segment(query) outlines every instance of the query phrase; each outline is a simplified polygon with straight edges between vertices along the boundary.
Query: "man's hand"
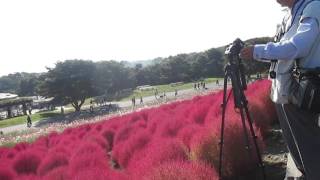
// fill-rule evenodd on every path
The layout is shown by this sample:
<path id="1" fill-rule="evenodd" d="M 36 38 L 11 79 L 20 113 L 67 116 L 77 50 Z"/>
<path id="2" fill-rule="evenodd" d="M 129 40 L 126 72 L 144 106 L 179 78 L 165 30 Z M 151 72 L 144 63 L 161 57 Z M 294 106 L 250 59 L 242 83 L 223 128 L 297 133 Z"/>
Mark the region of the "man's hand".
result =
<path id="1" fill-rule="evenodd" d="M 253 56 L 254 46 L 249 46 L 244 48 L 243 48 L 240 53 L 240 58 L 242 59 L 249 60 L 253 59 Z"/>

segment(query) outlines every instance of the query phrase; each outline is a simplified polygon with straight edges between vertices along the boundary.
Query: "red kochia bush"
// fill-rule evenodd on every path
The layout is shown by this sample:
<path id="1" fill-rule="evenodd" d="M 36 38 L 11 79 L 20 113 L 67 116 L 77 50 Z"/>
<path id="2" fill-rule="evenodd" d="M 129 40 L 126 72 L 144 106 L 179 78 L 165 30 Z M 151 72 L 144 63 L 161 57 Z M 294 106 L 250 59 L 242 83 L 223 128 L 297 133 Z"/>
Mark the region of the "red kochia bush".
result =
<path id="1" fill-rule="evenodd" d="M 124 142 L 124 143 L 116 145 L 114 148 L 112 156 L 113 156 L 113 159 L 117 161 L 122 168 L 126 168 L 129 161 L 133 155 L 134 154 L 141 149 L 143 149 L 147 144 L 150 141 L 151 137 L 150 133 L 146 130 L 145 130 L 138 132 L 128 139 L 128 141 Z"/>
<path id="2" fill-rule="evenodd" d="M 154 167 L 166 162 L 171 161 L 184 161 L 188 159 L 187 150 L 187 148 L 181 143 L 179 141 L 167 139 L 157 139 L 152 142 L 142 151 L 134 155 L 127 169 L 137 178 L 142 177 L 145 173 L 150 171 L 152 167 Z"/>
<path id="3" fill-rule="evenodd" d="M 66 166 L 61 166 L 59 167 L 54 169 L 49 172 L 44 176 L 41 178 L 44 180 L 70 180 L 71 178 L 68 172 L 68 167 Z"/>
<path id="4" fill-rule="evenodd" d="M 111 148 L 106 151 L 110 151 L 113 147 L 114 135 L 115 134 L 114 130 L 110 129 L 105 129 L 101 131 L 103 132 L 101 133 L 103 138 L 105 138 L 108 143 L 108 147 Z"/>
<path id="5" fill-rule="evenodd" d="M 13 180 L 16 176 L 16 174 L 10 167 L 6 167 L 10 165 L 8 164 L 6 165 L 1 165 L 0 168 L 0 179 L 3 180 Z"/>
<path id="6" fill-rule="evenodd" d="M 244 137 L 243 129 L 240 120 L 239 121 L 227 126 L 225 130 L 224 143 L 223 158 L 224 156 L 223 163 L 223 172 L 225 176 L 231 176 L 244 174 L 248 172 L 254 168 L 257 167 L 258 161 L 257 155 L 254 146 L 250 133 L 248 133 L 250 151 L 247 151 L 245 142 Z M 260 133 L 256 127 L 255 129 L 255 133 L 258 137 L 257 141 L 260 148 L 261 152 L 263 152 L 264 147 Z M 249 127 L 246 128 L 249 130 Z"/>
<path id="7" fill-rule="evenodd" d="M 29 145 L 27 143 L 23 142 L 22 143 L 18 143 L 14 148 L 17 152 L 19 152 L 23 151 L 27 149 Z"/>
<path id="8" fill-rule="evenodd" d="M 41 176 L 43 176 L 52 170 L 59 167 L 68 165 L 68 162 L 67 155 L 63 153 L 55 153 L 53 154 L 48 154 L 42 161 L 38 169 L 38 174 Z"/>
<path id="9" fill-rule="evenodd" d="M 276 120 L 276 112 L 274 104 L 271 100 L 269 96 L 270 92 L 271 84 L 270 82 L 265 80 L 260 80 L 262 81 L 258 81 L 251 85 L 247 92 L 246 92 L 249 103 L 248 107 L 250 112 L 252 116 L 252 118 L 257 127 L 259 127 L 261 131 L 261 133 L 265 134 L 270 128 L 271 124 Z"/>
<path id="10" fill-rule="evenodd" d="M 13 167 L 15 171 L 19 174 L 35 174 L 37 173 L 37 169 L 41 161 L 41 157 L 36 153 L 38 152 L 27 151 L 26 151 L 19 153 L 15 158 L 13 163 Z"/>
<path id="11" fill-rule="evenodd" d="M 172 162 L 167 162 L 162 164 L 155 168 L 142 179 L 145 180 L 217 180 L 219 179 L 217 174 L 216 171 L 206 164 L 202 163 L 192 163 L 184 161 L 170 161 Z"/>
<path id="12" fill-rule="evenodd" d="M 218 164 L 219 152 L 219 145 L 218 143 L 220 139 L 219 138 L 214 132 L 212 129 L 206 128 L 202 128 L 201 130 L 195 133 L 191 140 L 190 145 L 190 156 L 191 160 L 198 162 L 206 163 L 212 165 L 210 166 L 214 166 Z"/>
<path id="13" fill-rule="evenodd" d="M 190 149 L 190 142 L 193 137 L 195 134 L 205 128 L 198 125 L 192 124 L 189 125 L 185 125 L 179 132 L 177 136 L 178 140 L 180 140 L 186 147 Z"/>
<path id="14" fill-rule="evenodd" d="M 85 169 L 82 169 L 84 170 L 78 172 L 78 173 L 73 176 L 72 180 L 87 180 L 91 179 L 96 180 L 104 180 L 109 179 L 106 172 L 103 169 L 95 167 L 89 167 Z"/>
<path id="15" fill-rule="evenodd" d="M 101 146 L 106 152 L 110 151 L 110 149 L 111 149 L 109 144 L 105 138 L 99 134 L 98 134 L 90 133 L 92 134 L 87 134 L 83 139 L 84 141 L 93 142 Z"/>
<path id="16" fill-rule="evenodd" d="M 104 170 L 108 170 L 109 168 L 108 163 L 108 159 L 106 153 L 102 148 L 102 147 L 97 144 L 87 142 L 85 143 L 84 143 L 74 152 L 69 161 L 69 166 L 70 174 L 73 176 L 79 173 L 80 172 L 85 170 L 89 168 L 99 168 Z"/>

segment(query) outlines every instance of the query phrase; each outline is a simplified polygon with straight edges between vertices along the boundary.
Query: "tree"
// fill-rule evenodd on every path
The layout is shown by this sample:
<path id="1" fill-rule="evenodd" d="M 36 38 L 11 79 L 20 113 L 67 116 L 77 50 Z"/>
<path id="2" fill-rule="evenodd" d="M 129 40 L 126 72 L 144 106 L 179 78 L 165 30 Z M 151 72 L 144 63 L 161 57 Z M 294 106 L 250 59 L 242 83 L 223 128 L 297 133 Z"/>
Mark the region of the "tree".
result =
<path id="1" fill-rule="evenodd" d="M 39 83 L 39 81 L 38 81 L 37 77 L 29 77 L 31 78 L 22 79 L 19 84 L 19 86 L 17 90 L 18 95 L 21 96 L 35 96 L 37 91 L 37 87 Z"/>
<path id="2" fill-rule="evenodd" d="M 32 85 L 36 86 L 36 81 L 33 81 L 41 74 L 39 73 L 27 73 L 23 72 L 21 73 L 15 73 L 0 77 L 0 92 L 11 93 L 18 94 L 22 96 L 27 95 L 32 95 L 35 93 L 31 90 L 33 89 Z M 21 94 L 19 94 L 21 86 L 21 82 L 23 83 L 22 87 L 24 92 Z M 29 82 L 27 81 L 32 80 Z M 28 85 L 28 89 L 27 87 Z"/>
<path id="3" fill-rule="evenodd" d="M 205 52 L 207 55 L 209 61 L 208 62 L 206 65 L 207 70 L 206 71 L 206 77 L 210 77 L 214 76 L 216 77 L 220 77 L 224 75 L 224 61 L 223 54 L 220 50 L 213 48 L 211 49 L 210 49 Z"/>
<path id="4" fill-rule="evenodd" d="M 40 87 L 40 93 L 47 97 L 54 97 L 53 101 L 57 103 L 66 104 L 71 103 L 76 111 L 80 111 L 81 107 L 83 104 L 86 98 L 91 97 L 95 95 L 95 90 L 93 86 L 93 81 L 95 69 L 95 65 L 92 61 L 76 60 L 66 60 L 68 61 L 60 62 L 56 63 L 55 68 L 48 68 L 48 72 L 45 76 L 45 79 L 43 83 Z"/>
<path id="5" fill-rule="evenodd" d="M 122 63 L 121 63 L 114 61 L 102 61 L 97 63 L 96 64 L 96 71 L 94 75 L 94 77 L 95 77 L 93 82 L 98 94 L 100 95 L 105 94 L 103 95 L 113 94 L 121 90 L 135 87 L 135 80 L 133 72 L 133 69 L 127 67 Z"/>

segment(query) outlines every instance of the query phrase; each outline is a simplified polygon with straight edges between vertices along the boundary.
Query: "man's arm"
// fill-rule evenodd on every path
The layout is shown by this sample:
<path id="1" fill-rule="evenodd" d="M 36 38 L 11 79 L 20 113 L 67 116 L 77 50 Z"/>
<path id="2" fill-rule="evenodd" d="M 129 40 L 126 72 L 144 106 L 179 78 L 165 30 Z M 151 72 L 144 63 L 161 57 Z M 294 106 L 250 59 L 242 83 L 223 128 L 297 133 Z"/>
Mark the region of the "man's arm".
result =
<path id="1" fill-rule="evenodd" d="M 282 41 L 275 43 L 259 44 L 254 46 L 253 51 L 253 58 L 261 61 L 268 62 L 272 59 L 287 60 L 292 60 L 303 57 L 307 56 L 313 45 L 319 33 L 319 26 L 318 21 L 314 18 L 304 18 L 300 23 L 296 33 L 293 37 L 288 40 Z"/>

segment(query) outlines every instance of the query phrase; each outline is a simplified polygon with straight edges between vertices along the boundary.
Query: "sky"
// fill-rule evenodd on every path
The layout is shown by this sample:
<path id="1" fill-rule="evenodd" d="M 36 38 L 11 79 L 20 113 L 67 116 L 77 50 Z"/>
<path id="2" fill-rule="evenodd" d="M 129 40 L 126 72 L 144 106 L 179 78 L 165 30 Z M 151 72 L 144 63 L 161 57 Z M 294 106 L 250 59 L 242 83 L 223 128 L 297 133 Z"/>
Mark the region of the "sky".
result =
<path id="1" fill-rule="evenodd" d="M 273 36 L 276 30 L 276 26 L 281 20 L 284 13 L 282 7 L 274 0 L 49 0 L 1 0 L 0 5 L 0 76 L 16 72 L 46 72 L 46 67 L 54 67 L 55 62 L 71 59 L 80 59 L 98 61 L 103 60 L 132 61 L 153 59 L 157 57 L 166 57 L 183 53 L 200 52 L 214 47 L 218 47 L 228 44 L 236 38 L 246 39 L 265 36 Z"/>

